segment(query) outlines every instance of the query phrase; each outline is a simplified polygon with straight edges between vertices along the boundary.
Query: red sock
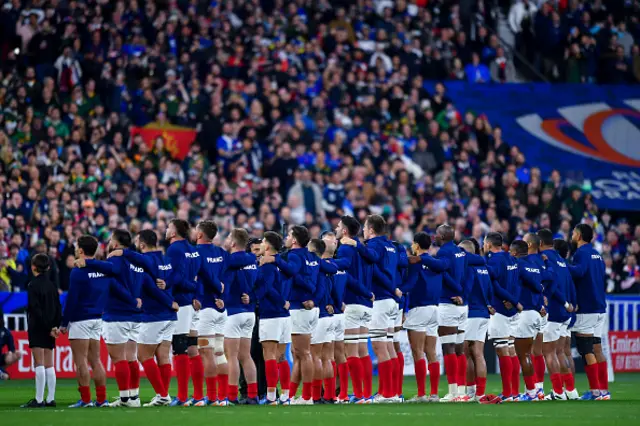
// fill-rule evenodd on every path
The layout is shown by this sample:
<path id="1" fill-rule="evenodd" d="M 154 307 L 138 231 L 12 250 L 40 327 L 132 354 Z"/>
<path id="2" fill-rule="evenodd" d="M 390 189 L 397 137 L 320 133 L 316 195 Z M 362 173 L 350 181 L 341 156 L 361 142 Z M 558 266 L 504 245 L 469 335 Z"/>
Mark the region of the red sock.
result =
<path id="1" fill-rule="evenodd" d="M 511 356 L 511 362 L 512 366 L 511 373 L 512 371 L 511 392 L 511 396 L 516 396 L 519 394 L 520 384 L 520 368 L 521 368 L 519 360 L 517 356 Z"/>
<path id="2" fill-rule="evenodd" d="M 334 377 L 330 378 L 325 378 L 324 381 L 324 399 L 328 401 L 330 400 L 334 400 L 335 399 L 336 391 L 336 379 L 337 378 Z"/>
<path id="3" fill-rule="evenodd" d="M 556 394 L 563 394 L 563 385 L 562 376 L 558 373 L 554 373 L 550 375 L 550 379 L 552 384 L 553 390 Z"/>
<path id="4" fill-rule="evenodd" d="M 319 401 L 322 397 L 322 380 L 320 379 L 314 379 L 312 383 L 312 399 L 315 401 Z M 303 386 L 304 388 L 304 383 Z"/>
<path id="5" fill-rule="evenodd" d="M 485 377 L 476 377 L 476 395 L 481 397 L 485 395 L 487 378 Z"/>
<path id="6" fill-rule="evenodd" d="M 217 388 L 217 376 L 213 376 L 211 377 L 207 377 L 205 378 L 207 389 L 207 398 L 211 401 L 215 401 L 218 399 Z"/>
<path id="7" fill-rule="evenodd" d="M 402 395 L 403 393 L 404 368 L 405 361 L 403 352 L 399 351 L 400 352 L 396 352 L 397 358 L 397 364 L 398 372 L 397 376 L 396 391 L 396 395 Z"/>
<path id="8" fill-rule="evenodd" d="M 373 368 L 371 359 L 369 355 L 366 356 L 359 359 L 361 363 L 363 372 L 363 398 L 370 398 L 372 395 L 372 377 L 373 373 L 372 368 Z"/>
<path id="9" fill-rule="evenodd" d="M 456 353 L 452 354 L 448 354 L 444 355 L 444 360 L 446 377 L 449 384 L 457 384 L 457 365 L 458 363 Z"/>
<path id="10" fill-rule="evenodd" d="M 280 384 L 281 390 L 290 390 L 290 366 L 287 360 L 278 363 L 278 373 Z"/>
<path id="11" fill-rule="evenodd" d="M 393 367 L 391 367 L 395 364 L 395 360 L 390 359 L 384 363 L 385 365 L 383 373 L 385 378 L 385 385 L 383 389 L 383 396 L 387 398 L 392 398 L 395 394 L 395 385 L 393 379 L 394 377 L 392 373 Z"/>
<path id="12" fill-rule="evenodd" d="M 382 396 L 384 396 L 386 389 L 387 384 L 386 383 L 387 376 L 386 373 L 386 366 L 388 365 L 383 362 L 379 362 L 377 366 L 378 374 L 378 394 Z"/>
<path id="13" fill-rule="evenodd" d="M 311 382 L 303 382 L 302 387 L 302 399 L 304 400 L 308 400 L 312 398 L 312 387 L 313 383 Z"/>
<path id="14" fill-rule="evenodd" d="M 340 384 L 340 392 L 339 399 L 345 399 L 348 397 L 349 375 L 349 368 L 347 362 L 340 364 L 338 364 L 338 368 Z"/>
<path id="15" fill-rule="evenodd" d="M 136 361 L 132 361 L 128 363 L 130 372 L 129 381 L 129 389 L 139 389 L 140 385 L 140 364 Z"/>
<path id="16" fill-rule="evenodd" d="M 352 383 L 353 391 L 356 398 L 363 398 L 363 373 L 360 358 L 354 357 L 347 358 L 347 362 Z"/>
<path id="17" fill-rule="evenodd" d="M 598 380 L 600 388 L 600 390 L 603 390 L 608 391 L 609 387 L 608 386 L 608 370 L 606 361 L 603 361 L 598 363 Z"/>
<path id="18" fill-rule="evenodd" d="M 276 388 L 278 383 L 278 362 L 274 359 L 269 360 L 265 360 L 265 376 L 267 388 Z"/>
<path id="19" fill-rule="evenodd" d="M 439 362 L 428 363 L 428 368 L 430 376 L 430 395 L 438 395 L 439 388 L 440 372 L 440 366 Z"/>
<path id="20" fill-rule="evenodd" d="M 472 379 L 474 380 L 467 380 L 466 385 L 467 386 L 474 386 L 478 383 L 476 383 L 476 379 Z"/>
<path id="21" fill-rule="evenodd" d="M 168 394 L 170 387 L 172 375 L 172 367 L 170 363 L 168 364 L 164 364 L 159 366 L 163 382 L 164 387 Z"/>
<path id="22" fill-rule="evenodd" d="M 289 389 L 289 394 L 290 398 L 293 398 L 297 393 L 297 391 L 299 387 L 299 383 L 298 383 L 291 381 L 290 380 Z"/>
<path id="23" fill-rule="evenodd" d="M 204 368 L 202 359 L 200 355 L 195 356 L 190 358 L 191 377 L 193 384 L 193 396 L 194 400 L 199 400 L 203 399 L 204 395 Z"/>
<path id="24" fill-rule="evenodd" d="M 499 363 L 501 375 L 502 383 L 502 392 L 503 396 L 508 397 L 512 396 L 517 394 L 517 388 L 512 388 L 513 380 L 513 366 L 512 362 L 511 357 L 507 356 L 499 356 Z"/>
<path id="25" fill-rule="evenodd" d="M 238 386 L 229 384 L 227 387 L 228 389 L 228 393 L 227 397 L 229 401 L 237 401 L 238 399 Z"/>
<path id="26" fill-rule="evenodd" d="M 248 398 L 256 398 L 258 395 L 257 383 L 248 383 L 247 386 L 247 394 Z"/>
<path id="27" fill-rule="evenodd" d="M 79 392 L 83 403 L 87 403 L 91 402 L 91 394 L 90 387 L 88 386 L 79 386 L 78 389 Z"/>
<path id="28" fill-rule="evenodd" d="M 178 400 L 185 402 L 188 397 L 188 389 L 190 373 L 190 363 L 189 358 L 187 354 L 180 354 L 173 357 L 174 363 L 174 370 L 176 371 L 178 386 L 177 396 Z"/>
<path id="29" fill-rule="evenodd" d="M 389 381 L 389 392 L 392 397 L 397 395 L 397 382 L 396 378 L 398 375 L 398 364 L 397 359 L 392 358 L 389 362 L 389 368 L 390 372 Z"/>
<path id="30" fill-rule="evenodd" d="M 567 373 L 563 375 L 562 376 L 562 377 L 566 391 L 573 391 L 575 388 L 575 379 L 572 373 Z"/>
<path id="31" fill-rule="evenodd" d="M 228 375 L 226 374 L 220 374 L 217 376 L 218 386 L 218 400 L 222 401 L 223 400 L 228 398 Z"/>
<path id="32" fill-rule="evenodd" d="M 126 391 L 130 389 L 129 386 L 130 371 L 128 362 L 125 360 L 115 363 L 114 369 L 115 367 L 116 380 L 118 387 L 119 391 Z"/>
<path id="33" fill-rule="evenodd" d="M 534 375 L 528 376 L 524 376 L 524 380 L 526 389 L 528 391 L 535 390 L 536 388 L 536 378 L 535 373 Z"/>
<path id="34" fill-rule="evenodd" d="M 534 368 L 535 373 L 536 383 L 542 383 L 544 382 L 545 370 L 545 363 L 544 356 L 542 355 L 535 355 L 537 356 L 533 356 Z"/>
<path id="35" fill-rule="evenodd" d="M 102 403 L 106 401 L 107 397 L 106 386 L 97 386 L 95 387 L 96 393 L 96 400 L 98 403 Z"/>
<path id="36" fill-rule="evenodd" d="M 420 397 L 425 396 L 426 380 L 427 371 L 426 360 L 423 358 L 415 362 L 415 375 L 417 384 L 418 392 L 417 396 Z"/>
<path id="37" fill-rule="evenodd" d="M 154 358 L 150 358 L 144 361 L 143 365 L 147 378 L 151 384 L 156 394 L 157 394 L 163 397 L 168 395 L 163 383 L 161 374 L 157 364 Z"/>
<path id="38" fill-rule="evenodd" d="M 599 383 L 599 379 L 598 375 L 599 371 L 597 364 L 592 364 L 590 365 L 585 365 L 585 372 L 587 376 L 589 384 L 589 389 L 593 391 L 601 389 Z"/>
<path id="39" fill-rule="evenodd" d="M 457 356 L 457 382 L 458 386 L 465 386 L 466 382 L 467 359 L 466 355 L 462 354 Z"/>

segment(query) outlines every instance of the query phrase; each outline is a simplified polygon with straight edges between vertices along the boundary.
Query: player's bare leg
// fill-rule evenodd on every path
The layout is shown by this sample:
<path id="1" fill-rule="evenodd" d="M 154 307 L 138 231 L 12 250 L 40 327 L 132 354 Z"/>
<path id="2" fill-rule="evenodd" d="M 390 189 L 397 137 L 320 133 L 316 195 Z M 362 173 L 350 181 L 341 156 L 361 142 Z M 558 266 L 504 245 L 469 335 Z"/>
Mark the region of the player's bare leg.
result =
<path id="1" fill-rule="evenodd" d="M 345 348 L 349 373 L 351 378 L 355 401 L 358 402 L 362 400 L 363 396 L 363 371 L 359 356 L 359 349 L 360 329 L 357 328 L 345 330 Z"/>
<path id="2" fill-rule="evenodd" d="M 466 358 L 465 378 L 466 394 L 471 400 L 475 400 L 476 394 L 476 375 L 475 364 L 473 354 L 473 347 L 475 342 L 471 341 L 465 341 L 464 346 L 464 351 Z M 461 374 L 459 371 L 459 375 Z"/>
<path id="3" fill-rule="evenodd" d="M 438 336 L 431 336 L 427 335 L 425 338 L 424 351 L 427 361 L 427 366 L 430 378 L 430 394 L 429 398 L 430 402 L 437 402 L 439 398 L 440 364 L 437 355 L 437 350 Z"/>
<path id="4" fill-rule="evenodd" d="M 125 348 L 126 344 L 107 344 L 107 349 L 110 357 L 115 368 L 116 381 L 118 386 L 120 400 L 113 403 L 111 406 L 127 406 L 129 399 L 130 371 L 129 364 L 127 360 Z"/>
<path id="5" fill-rule="evenodd" d="M 313 368 L 312 393 L 312 398 L 314 402 L 319 403 L 322 396 L 321 393 L 322 388 L 323 372 L 322 355 L 323 347 L 323 343 L 311 345 L 311 352 Z"/>
<path id="6" fill-rule="evenodd" d="M 100 354 L 101 345 L 99 340 L 90 340 L 89 343 L 88 358 L 88 362 L 92 370 L 96 394 L 96 407 L 106 407 L 109 405 L 107 400 L 106 381 L 107 380 L 106 371 L 102 362 Z"/>
<path id="7" fill-rule="evenodd" d="M 281 391 L 281 402 L 286 404 L 290 402 L 290 390 L 291 372 L 289 363 L 286 357 L 286 352 L 287 344 L 278 344 L 277 352 L 278 366 L 278 372 Z"/>
<path id="8" fill-rule="evenodd" d="M 300 379 L 302 382 L 303 387 L 302 394 L 302 399 L 306 401 L 311 401 L 311 395 L 314 370 L 314 366 L 311 351 L 311 336 L 307 334 L 294 334 L 292 337 L 292 341 L 295 349 L 294 370 L 292 374 L 292 378 L 295 383 L 296 379 L 296 369 L 300 368 Z"/>
<path id="9" fill-rule="evenodd" d="M 140 373 L 140 366 L 137 357 L 137 342 L 130 340 L 125 343 L 125 354 L 130 373 L 129 378 L 129 406 L 137 407 L 140 406 L 139 395 Z"/>
<path id="10" fill-rule="evenodd" d="M 570 337 L 560 337 L 556 343 L 556 354 L 558 361 L 561 376 L 563 381 L 565 393 L 569 399 L 577 399 L 579 395 L 575 388 L 575 379 L 571 369 L 571 364 L 565 352 L 565 347 L 568 339 L 570 347 Z M 571 361 L 573 357 L 570 355 Z"/>
<path id="11" fill-rule="evenodd" d="M 526 396 L 521 397 L 521 400 L 527 397 L 531 399 L 537 399 L 537 395 L 535 371 L 531 358 L 532 349 L 534 344 L 534 338 L 515 338 L 515 348 L 522 370 L 526 388 Z"/>
<path id="12" fill-rule="evenodd" d="M 408 337 L 414 362 L 415 376 L 417 384 L 418 394 L 407 402 L 411 402 L 409 403 L 427 402 L 428 398 L 426 395 L 426 385 L 427 367 L 424 350 L 426 338 L 426 333 L 421 331 L 408 330 Z"/>
<path id="13" fill-rule="evenodd" d="M 469 400 L 466 393 L 466 380 L 467 364 L 468 344 L 464 339 L 464 331 L 458 330 L 456 337 L 457 341 L 455 346 L 455 350 L 457 361 L 457 376 L 458 394 L 460 401 L 465 402 Z"/>
<path id="14" fill-rule="evenodd" d="M 218 399 L 217 406 L 224 406 L 228 404 L 228 379 L 229 371 L 227 358 L 225 355 L 225 337 L 221 334 L 215 335 L 214 349 L 214 353 L 217 375 Z"/>
<path id="15" fill-rule="evenodd" d="M 168 394 L 168 390 L 165 385 L 159 368 L 155 359 L 155 354 L 159 344 L 138 344 L 137 353 L 138 360 L 143 366 L 145 373 L 157 396 L 152 402 L 156 401 L 158 398 L 162 398 L 162 404 L 158 405 L 168 405 L 170 401 Z"/>
<path id="16" fill-rule="evenodd" d="M 448 394 L 440 400 L 443 402 L 450 402 L 457 401 L 458 397 L 457 374 L 458 364 L 456 350 L 457 335 L 458 331 L 457 327 L 451 327 L 441 326 L 438 330 L 443 354 L 448 385 Z"/>
<path id="17" fill-rule="evenodd" d="M 74 363 L 76 367 L 76 376 L 78 384 L 78 389 L 81 398 L 79 402 L 69 407 L 86 406 L 90 406 L 91 402 L 91 389 L 90 391 L 91 374 L 89 370 L 88 357 L 90 339 L 71 339 L 70 342 Z"/>
<path id="18" fill-rule="evenodd" d="M 253 399 L 257 404 L 257 372 L 255 364 L 251 355 L 251 338 L 241 338 L 239 344 L 238 359 L 242 367 L 247 385 L 248 395 L 248 399 Z"/>
<path id="19" fill-rule="evenodd" d="M 224 343 L 224 348 L 228 366 L 228 399 L 230 403 L 238 403 L 238 387 L 240 372 L 240 368 L 238 356 L 239 356 L 240 344 L 240 338 L 225 338 Z"/>
<path id="20" fill-rule="evenodd" d="M 558 340 L 543 343 L 543 350 L 544 358 L 552 384 L 553 390 L 545 399 L 566 399 L 563 387 L 563 381 L 561 373 L 560 362 L 557 355 Z"/>
<path id="21" fill-rule="evenodd" d="M 218 397 L 217 388 L 217 368 L 215 360 L 215 336 L 211 335 L 212 336 L 202 336 L 198 337 L 198 349 L 203 365 L 204 380 L 205 380 L 207 388 L 206 398 L 201 401 L 194 404 L 196 406 L 204 406 L 215 403 Z"/>

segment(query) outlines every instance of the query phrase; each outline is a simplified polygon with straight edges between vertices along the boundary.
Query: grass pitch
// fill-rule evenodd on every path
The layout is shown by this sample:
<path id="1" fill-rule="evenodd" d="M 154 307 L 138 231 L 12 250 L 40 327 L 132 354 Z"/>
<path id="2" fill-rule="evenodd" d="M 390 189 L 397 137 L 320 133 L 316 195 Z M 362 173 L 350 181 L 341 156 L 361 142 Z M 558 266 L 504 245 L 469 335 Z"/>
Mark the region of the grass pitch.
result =
<path id="1" fill-rule="evenodd" d="M 418 425 L 423 426 L 432 422 L 438 426 L 484 426 L 493 426 L 508 423 L 516 425 L 591 425 L 629 425 L 640 424 L 640 374 L 617 374 L 615 383 L 609 384 L 613 400 L 586 402 L 581 401 L 520 403 L 498 405 L 460 404 L 427 404 L 369 405 L 273 406 L 185 408 L 95 409 L 70 409 L 65 407 L 79 399 L 75 380 L 58 380 L 56 397 L 58 408 L 31 410 L 20 409 L 19 405 L 34 397 L 34 381 L 12 381 L 0 382 L 0 426 L 43 425 L 121 426 L 128 425 L 145 426 L 201 424 L 230 425 L 275 426 L 303 424 L 307 426 L 325 425 L 354 426 L 351 422 L 363 422 L 368 426 Z M 499 393 L 500 384 L 499 375 L 490 375 L 486 393 Z M 147 402 L 154 394 L 147 381 L 143 377 L 140 394 L 143 402 Z M 404 391 L 407 398 L 417 393 L 413 377 L 406 377 Z M 578 375 L 576 384 L 581 391 L 586 388 L 586 377 Z M 108 382 L 109 398 L 118 393 L 114 380 Z M 440 389 L 446 391 L 446 383 L 443 379 Z M 547 382 L 544 389 L 551 390 L 551 384 Z M 171 395 L 175 394 L 175 381 Z"/>

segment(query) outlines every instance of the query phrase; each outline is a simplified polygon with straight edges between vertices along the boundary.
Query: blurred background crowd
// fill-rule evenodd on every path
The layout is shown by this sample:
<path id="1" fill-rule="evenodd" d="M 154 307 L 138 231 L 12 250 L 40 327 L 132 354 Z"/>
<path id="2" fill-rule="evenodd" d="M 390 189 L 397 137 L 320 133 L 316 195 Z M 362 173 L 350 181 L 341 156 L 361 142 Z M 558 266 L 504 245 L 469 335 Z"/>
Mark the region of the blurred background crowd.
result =
<path id="1" fill-rule="evenodd" d="M 0 291 L 23 291 L 29 279 L 30 256 L 46 251 L 54 261 L 53 277 L 62 292 L 67 288 L 76 237 L 89 232 L 105 244 L 113 229 L 154 229 L 163 237 L 168 221 L 175 216 L 192 222 L 211 217 L 220 225 L 222 239 L 232 227 L 245 227 L 258 239 L 265 230 L 281 231 L 286 224 L 305 224 L 314 236 L 334 227 L 342 214 L 352 214 L 363 220 L 368 213 L 383 214 L 395 240 L 409 245 L 414 233 L 449 221 L 460 237 L 482 238 L 489 230 L 502 232 L 510 240 L 546 226 L 567 240 L 574 225 L 583 221 L 594 225 L 610 272 L 608 292 L 640 292 L 640 223 L 597 208 L 587 186 L 572 186 L 560 170 L 543 176 L 481 111 L 461 111 L 447 93 L 447 79 L 496 84 L 515 81 L 525 60 L 551 79 L 581 82 L 637 81 L 638 1 L 526 1 L 518 2 L 419 0 L 291 0 L 202 1 L 14 0 L 4 2 L 0 18 Z M 130 136 L 130 127 L 148 125 L 193 128 L 198 134 L 183 160 L 174 159 L 163 136 L 148 144 L 141 135 Z M 513 29 L 521 59 L 513 60 L 496 32 L 500 15 Z"/>

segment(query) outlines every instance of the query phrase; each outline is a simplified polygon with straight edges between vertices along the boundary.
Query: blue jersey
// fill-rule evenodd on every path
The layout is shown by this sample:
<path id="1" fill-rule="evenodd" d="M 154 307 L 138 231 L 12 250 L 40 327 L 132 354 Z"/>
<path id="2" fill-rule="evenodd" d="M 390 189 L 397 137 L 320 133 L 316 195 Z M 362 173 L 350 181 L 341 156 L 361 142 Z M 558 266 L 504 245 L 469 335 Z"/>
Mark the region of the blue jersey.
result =
<path id="1" fill-rule="evenodd" d="M 357 250 L 361 257 L 368 263 L 377 266 L 377 273 L 374 269 L 374 274 L 372 278 L 372 290 L 375 296 L 375 300 L 383 300 L 391 298 L 395 298 L 395 291 L 396 287 L 394 284 L 395 273 L 397 269 L 398 261 L 396 248 L 390 240 L 385 236 L 378 236 L 368 240 L 366 246 L 359 242 L 357 244 Z"/>
<path id="2" fill-rule="evenodd" d="M 573 261 L 574 265 L 568 265 L 571 274 L 575 284 L 576 294 L 576 300 L 580 314 L 593 313 L 606 313 L 605 285 L 606 281 L 605 265 L 599 253 L 595 250 L 591 244 L 585 244 L 577 249 L 573 257 Z"/>
<path id="3" fill-rule="evenodd" d="M 406 248 L 402 245 L 396 242 L 394 245 L 396 249 L 397 255 L 397 267 L 395 271 L 394 278 L 394 284 L 395 288 L 399 288 L 402 284 L 407 278 L 408 266 L 409 268 L 408 258 Z M 406 304 L 404 293 L 403 296 L 398 300 L 397 300 L 400 307 L 404 307 Z"/>
<path id="4" fill-rule="evenodd" d="M 75 268 L 71 271 L 69 283 L 69 288 L 63 311 L 61 325 L 66 328 L 70 322 L 74 322 L 102 318 L 103 313 L 112 283 L 113 279 L 102 273 L 96 271 L 91 267 L 88 266 L 84 268 Z M 127 300 L 132 303 L 133 299 L 129 293 Z M 113 283 L 114 286 L 119 284 Z"/>
<path id="5" fill-rule="evenodd" d="M 344 298 L 347 284 L 348 276 L 346 271 L 337 270 L 336 274 L 333 276 L 331 292 L 331 298 L 333 303 L 334 313 L 342 313 L 342 305 L 344 302 Z"/>
<path id="6" fill-rule="evenodd" d="M 465 258 L 467 254 L 452 242 L 447 242 L 441 246 L 436 256 L 436 258 L 445 262 L 445 272 L 448 273 L 444 276 L 443 287 L 439 303 L 450 304 L 454 303 L 450 300 L 454 297 L 461 297 L 463 292 L 462 285 L 463 276 L 464 276 L 467 264 Z"/>
<path id="7" fill-rule="evenodd" d="M 288 288 L 287 280 L 283 280 L 280 272 L 278 268 L 273 262 L 259 267 L 255 285 L 255 295 L 258 301 L 258 307 L 259 317 L 263 319 L 285 317 L 289 317 L 289 311 L 284 308 L 286 301 L 285 295 L 288 293 Z"/>
<path id="8" fill-rule="evenodd" d="M 549 321 L 561 323 L 569 319 L 571 315 L 566 309 L 564 305 L 569 302 L 569 295 L 570 287 L 573 287 L 573 282 L 565 259 L 561 258 L 557 251 L 553 250 L 546 250 L 541 253 L 545 254 L 553 266 L 555 273 L 555 281 L 553 291 L 548 296 L 548 305 L 547 309 L 549 317 Z"/>
<path id="9" fill-rule="evenodd" d="M 327 259 L 318 259 L 319 267 L 319 271 L 314 301 L 315 306 L 319 308 L 319 314 L 320 318 L 328 317 L 330 315 L 326 308 L 329 305 L 333 306 L 332 294 L 333 288 L 334 276 L 338 271 L 335 263 Z"/>
<path id="10" fill-rule="evenodd" d="M 373 267 L 365 262 L 359 254 L 355 247 L 347 245 L 340 245 L 337 251 L 335 262 L 339 270 L 345 271 L 350 278 L 347 283 L 344 300 L 344 303 L 348 305 L 352 304 L 372 307 L 372 303 L 371 299 L 373 294 L 371 290 L 371 284 L 373 276 Z"/>
<path id="11" fill-rule="evenodd" d="M 423 263 L 411 264 L 408 269 L 407 280 L 400 285 L 400 290 L 407 295 L 407 309 L 411 309 L 416 307 L 429 306 L 438 306 L 442 289 L 443 273 L 435 271 Z"/>
<path id="12" fill-rule="evenodd" d="M 507 252 L 497 252 L 487 254 L 487 266 L 493 280 L 493 297 L 491 303 L 496 312 L 508 317 L 514 316 L 517 312 L 516 306 L 519 302 L 520 290 L 520 280 L 517 260 Z M 506 309 L 503 303 L 505 301 L 511 303 L 514 308 Z"/>
<path id="13" fill-rule="evenodd" d="M 287 254 L 286 262 L 280 255 L 276 255 L 276 264 L 285 275 L 291 279 L 291 288 L 289 300 L 290 304 L 290 309 L 304 309 L 303 302 L 313 300 L 316 289 L 319 267 L 316 256 L 308 252 L 307 248 L 299 248 L 295 249 L 291 249 Z"/>
<path id="14" fill-rule="evenodd" d="M 167 257 L 172 265 L 172 269 L 169 278 L 174 284 L 172 288 L 173 297 L 180 306 L 186 306 L 191 305 L 196 297 L 198 286 L 196 279 L 198 273 L 200 269 L 201 259 L 199 254 L 195 247 L 185 240 L 181 240 L 171 243 L 167 250 Z"/>
<path id="15" fill-rule="evenodd" d="M 523 308 L 523 310 L 529 310 L 540 311 L 543 306 L 543 288 L 542 283 L 543 277 L 541 268 L 532 261 L 531 257 L 537 255 L 529 255 L 525 257 L 517 259 L 519 275 L 521 282 L 521 291 L 519 301 Z"/>
<path id="16" fill-rule="evenodd" d="M 111 258 L 106 261 L 100 261 L 93 259 L 86 260 L 86 265 L 96 271 L 112 277 L 116 280 L 119 285 L 111 285 L 105 306 L 103 316 L 103 321 L 108 322 L 133 321 L 138 322 L 141 318 L 142 310 L 137 308 L 135 299 L 141 298 L 142 286 L 142 281 L 145 274 L 143 268 L 131 264 L 126 258 L 121 256 Z"/>
<path id="17" fill-rule="evenodd" d="M 492 294 L 492 282 L 489 271 L 486 266 L 468 266 L 465 280 L 469 280 L 473 283 L 467 296 L 469 308 L 468 317 L 471 318 L 489 318 L 490 316 L 488 306 L 491 306 Z"/>
<path id="18" fill-rule="evenodd" d="M 225 296 L 224 301 L 229 315 L 234 315 L 240 313 L 255 311 L 255 299 L 254 288 L 258 273 L 257 263 L 254 255 L 250 253 L 240 252 L 229 254 L 229 260 L 231 263 L 240 262 L 249 255 L 254 262 L 238 269 L 230 268 L 226 268 L 223 279 L 225 286 Z M 242 302 L 242 294 L 248 294 L 250 298 L 250 303 L 246 304 Z"/>

